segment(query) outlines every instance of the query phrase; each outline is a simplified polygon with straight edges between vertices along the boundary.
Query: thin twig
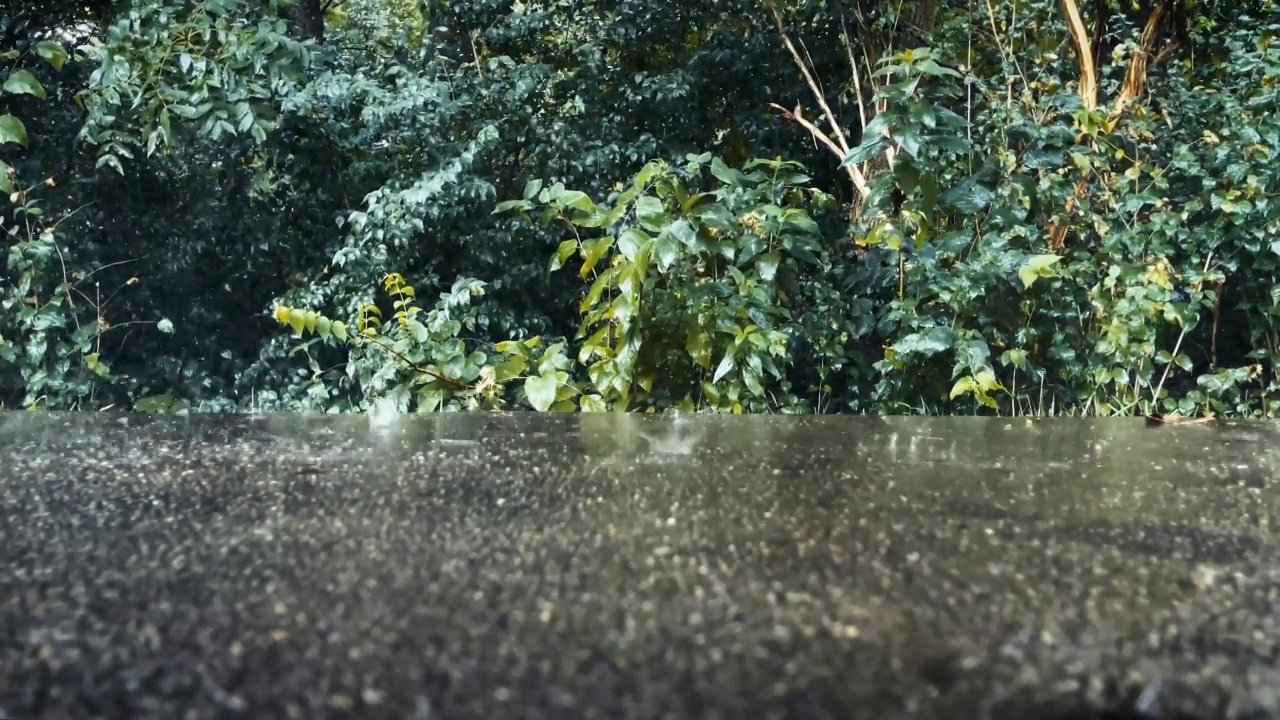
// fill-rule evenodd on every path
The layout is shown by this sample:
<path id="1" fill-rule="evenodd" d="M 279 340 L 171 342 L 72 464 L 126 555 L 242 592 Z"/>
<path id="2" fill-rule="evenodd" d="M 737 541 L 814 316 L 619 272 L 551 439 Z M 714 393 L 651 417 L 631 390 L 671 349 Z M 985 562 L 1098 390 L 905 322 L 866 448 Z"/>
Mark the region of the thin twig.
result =
<path id="1" fill-rule="evenodd" d="M 801 108 L 798 104 L 794 110 L 788 110 L 784 107 L 776 103 L 770 103 L 769 106 L 781 112 L 786 118 L 795 122 L 803 127 L 811 133 L 813 137 L 828 147 L 837 158 L 843 159 L 848 151 L 840 146 L 812 122 L 803 117 Z M 867 183 L 856 166 L 850 165 L 845 168 L 854 184 L 865 198 L 867 193 L 861 190 Z"/>
<path id="2" fill-rule="evenodd" d="M 854 85 L 860 120 L 863 127 L 866 127 L 870 119 L 866 111 L 864 93 L 861 82 L 859 66 L 854 55 L 843 4 L 840 6 L 841 28 L 841 37 L 850 67 Z M 871 68 L 868 67 L 868 73 L 871 74 Z"/>
<path id="3" fill-rule="evenodd" d="M 1180 333 L 1173 350 L 1170 361 L 1166 366 L 1159 383 L 1155 389 L 1153 395 L 1153 401 L 1156 405 L 1156 410 L 1158 413 L 1159 394 L 1173 367 L 1176 363 L 1176 358 L 1184 339 L 1188 332 L 1188 328 L 1184 327 Z M 1212 261 L 1213 251 L 1210 251 L 1206 259 L 1202 273 L 1207 273 Z"/>
<path id="4" fill-rule="evenodd" d="M 478 35 L 478 30 L 472 30 L 469 34 L 469 38 L 479 77 L 483 81 L 485 78 L 481 60 L 478 53 L 478 49 L 476 39 Z"/>
<path id="5" fill-rule="evenodd" d="M 799 108 L 791 115 L 794 119 L 830 147 L 833 147 L 842 159 L 850 153 L 850 146 L 846 137 L 814 77 L 787 33 L 780 13 L 771 2 L 769 7 L 783 42 L 800 70 L 832 130 L 835 140 L 824 134 L 814 132 L 818 129 L 813 123 L 803 122 L 798 114 Z M 865 177 L 860 169 L 853 165 L 848 165 L 849 173 L 857 191 L 864 199 L 871 193 Z"/>
<path id="6" fill-rule="evenodd" d="M 419 366 L 400 352 L 387 344 L 375 336 L 361 335 L 363 339 L 373 343 L 400 359 L 414 371 L 442 381 L 459 388 L 466 389 L 474 389 L 474 386 L 465 383 L 429 369 Z"/>

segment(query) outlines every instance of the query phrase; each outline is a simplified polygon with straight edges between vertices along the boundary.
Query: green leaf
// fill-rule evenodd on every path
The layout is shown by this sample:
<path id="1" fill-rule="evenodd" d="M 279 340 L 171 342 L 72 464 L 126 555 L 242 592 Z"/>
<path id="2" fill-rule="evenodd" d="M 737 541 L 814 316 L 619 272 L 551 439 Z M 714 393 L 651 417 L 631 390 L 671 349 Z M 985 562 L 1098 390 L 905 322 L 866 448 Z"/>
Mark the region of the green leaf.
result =
<path id="1" fill-rule="evenodd" d="M 581 396 L 579 403 L 580 409 L 584 412 L 603 412 L 607 411 L 607 406 L 602 397 L 597 394 L 590 394 Z"/>
<path id="2" fill-rule="evenodd" d="M 1008 350 L 1001 355 L 1000 360 L 1003 363 L 1024 371 L 1028 370 L 1028 356 L 1025 350 L 1018 348 L 1013 348 Z"/>
<path id="3" fill-rule="evenodd" d="M 44 100 L 47 96 L 44 89 L 37 79 L 28 71 L 24 69 L 11 71 L 3 86 L 4 91 L 11 94 L 28 94 Z"/>
<path id="4" fill-rule="evenodd" d="M 420 411 L 429 412 L 439 411 L 443 408 L 449 394 L 447 389 L 444 384 L 438 381 L 434 381 L 423 386 L 418 393 L 418 402 Z"/>
<path id="5" fill-rule="evenodd" d="M 450 357 L 444 364 L 441 369 L 443 374 L 450 378 L 457 379 L 461 378 L 465 374 L 467 363 L 467 356 L 462 353 L 457 353 Z"/>
<path id="6" fill-rule="evenodd" d="M 564 263 L 574 252 L 577 248 L 578 244 L 576 239 L 568 239 L 561 243 L 551 261 L 549 271 L 554 272 L 562 267 Z"/>
<path id="7" fill-rule="evenodd" d="M 968 143 L 964 138 L 944 135 L 935 135 L 929 138 L 929 143 L 936 148 L 948 150 L 958 153 L 964 153 L 968 152 L 970 148 Z"/>
<path id="8" fill-rule="evenodd" d="M 68 55 L 62 46 L 56 42 L 45 40 L 37 43 L 34 48 L 35 53 L 50 64 L 54 69 L 59 70 L 62 68 L 68 59 Z"/>
<path id="9" fill-rule="evenodd" d="M 819 257 L 806 247 L 799 245 L 794 245 L 787 250 L 795 258 L 807 263 L 817 266 L 823 265 Z"/>
<path id="10" fill-rule="evenodd" d="M 635 208 L 637 218 L 642 224 L 659 223 L 665 222 L 665 213 L 663 204 L 658 198 L 648 195 L 636 199 Z"/>
<path id="11" fill-rule="evenodd" d="M 676 261 L 678 257 L 679 245 L 672 237 L 669 233 L 665 233 L 659 237 L 655 245 L 655 249 L 657 254 L 658 268 L 660 272 L 665 273 Z"/>
<path id="12" fill-rule="evenodd" d="M 1037 278 L 1048 278 L 1053 276 L 1052 266 L 1062 259 L 1058 255 L 1048 254 L 1042 254 L 1029 257 L 1024 265 L 1019 268 L 1018 275 L 1024 285 L 1024 289 L 1029 289 Z"/>
<path id="13" fill-rule="evenodd" d="M 749 390 L 755 395 L 759 397 L 764 395 L 764 391 L 762 383 L 762 364 L 759 355 L 752 354 L 748 357 L 748 361 L 746 365 L 743 369 L 743 379 Z"/>
<path id="14" fill-rule="evenodd" d="M 956 349 L 957 358 L 963 366 L 967 368 L 971 373 L 977 373 L 988 364 L 990 357 L 990 350 L 988 344 L 981 339 L 972 339 L 957 344 Z"/>
<path id="15" fill-rule="evenodd" d="M 692 225 L 688 220 L 681 218 L 672 223 L 669 227 L 669 232 L 683 245 L 687 248 L 693 249 L 697 243 L 697 235 L 695 230 Z"/>
<path id="16" fill-rule="evenodd" d="M 591 213 L 595 211 L 595 206 L 588 195 L 580 191 L 565 191 L 555 199 L 556 201 L 564 206 L 580 210 L 587 213 Z"/>
<path id="17" fill-rule="evenodd" d="M 495 380 L 499 383 L 505 382 L 523 374 L 527 368 L 527 363 L 523 358 L 517 357 L 513 357 L 498 364 L 495 368 Z"/>
<path id="18" fill-rule="evenodd" d="M 942 66 L 930 59 L 925 59 L 919 61 L 914 64 L 915 69 L 924 74 L 934 76 L 949 76 L 959 78 L 964 76 L 954 69 Z"/>
<path id="19" fill-rule="evenodd" d="M 619 251 L 628 261 L 635 262 L 641 250 L 652 240 L 644 231 L 637 228 L 629 228 L 620 235 L 618 239 L 618 247 Z"/>
<path id="20" fill-rule="evenodd" d="M 522 194 L 522 199 L 527 200 L 531 200 L 536 196 L 543 186 L 543 180 L 538 178 L 527 181 Z"/>
<path id="21" fill-rule="evenodd" d="M 12 181 L 10 177 L 10 166 L 6 163 L 0 160 L 0 192 L 7 193 L 12 192 L 13 188 Z"/>
<path id="22" fill-rule="evenodd" d="M 984 210 L 995 199 L 995 193 L 983 185 L 975 177 L 970 177 L 943 193 L 939 200 L 942 204 L 950 207 L 963 214 L 974 215 Z"/>
<path id="23" fill-rule="evenodd" d="M 894 134 L 894 138 L 898 143 L 901 149 L 913 158 L 917 158 L 920 152 L 922 141 L 917 128 L 910 126 L 902 128 L 899 132 Z"/>
<path id="24" fill-rule="evenodd" d="M 109 165 L 120 174 L 123 175 L 123 168 L 119 158 L 111 154 L 101 155 L 95 164 L 95 168 L 100 168 L 105 165 Z"/>
<path id="25" fill-rule="evenodd" d="M 595 243 L 591 245 L 587 251 L 582 268 L 579 273 L 581 278 L 585 280 L 590 274 L 596 265 L 600 260 L 611 248 L 615 239 L 610 236 L 605 236 L 598 239 Z"/>
<path id="26" fill-rule="evenodd" d="M 527 377 L 524 384 L 525 393 L 531 405 L 539 412 L 546 412 L 556 400 L 556 393 L 558 385 L 556 378 L 552 375 L 542 375 Z"/>
<path id="27" fill-rule="evenodd" d="M 756 267 L 762 280 L 766 282 L 770 282 L 775 278 L 780 261 L 780 256 L 775 252 L 771 252 L 760 256 L 756 259 Z"/>
<path id="28" fill-rule="evenodd" d="M 12 115 L 7 114 L 5 115 L 0 115 L 0 145 L 7 143 L 15 143 L 26 147 L 28 140 L 26 129 L 19 119 Z"/>
<path id="29" fill-rule="evenodd" d="M 900 250 L 902 246 L 902 238 L 896 227 L 891 223 L 886 222 L 875 226 L 862 241 L 868 246 L 883 245 L 892 250 Z"/>
<path id="30" fill-rule="evenodd" d="M 711 162 L 711 171 L 714 177 L 722 183 L 726 185 L 733 186 L 741 185 L 746 177 L 738 170 L 728 167 L 720 158 L 716 157 Z"/>
<path id="31" fill-rule="evenodd" d="M 842 168 L 862 163 L 883 154 L 888 149 L 889 144 L 883 136 L 876 136 L 865 140 L 861 144 L 850 151 L 842 160 L 840 166 Z"/>
<path id="32" fill-rule="evenodd" d="M 930 328 L 922 332 L 909 334 L 893 346 L 894 351 L 899 355 L 918 354 L 929 356 L 945 351 L 953 346 L 955 337 L 954 333 L 950 328 L 938 326 Z"/>
<path id="33" fill-rule="evenodd" d="M 727 353 L 718 365 L 712 379 L 713 384 L 719 381 L 736 367 L 736 362 L 732 353 Z"/>
<path id="34" fill-rule="evenodd" d="M 522 211 L 529 211 L 532 207 L 532 203 L 527 200 L 508 200 L 496 204 L 492 212 L 493 215 L 503 214 L 513 210 Z"/>

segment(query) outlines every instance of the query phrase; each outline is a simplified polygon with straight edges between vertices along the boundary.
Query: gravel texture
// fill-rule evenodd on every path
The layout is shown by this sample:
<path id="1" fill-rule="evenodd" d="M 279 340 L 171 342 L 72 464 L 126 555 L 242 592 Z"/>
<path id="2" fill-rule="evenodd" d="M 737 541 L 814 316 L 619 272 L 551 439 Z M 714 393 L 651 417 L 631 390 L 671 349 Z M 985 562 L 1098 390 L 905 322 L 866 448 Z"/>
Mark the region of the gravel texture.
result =
<path id="1" fill-rule="evenodd" d="M 1142 421 L 467 415 L 417 416 L 373 424 L 365 417 L 121 416 L 0 413 L 0 718 L 411 718 L 1280 718 L 1280 570 L 1274 537 L 1279 429 L 1260 424 L 1144 428 Z"/>

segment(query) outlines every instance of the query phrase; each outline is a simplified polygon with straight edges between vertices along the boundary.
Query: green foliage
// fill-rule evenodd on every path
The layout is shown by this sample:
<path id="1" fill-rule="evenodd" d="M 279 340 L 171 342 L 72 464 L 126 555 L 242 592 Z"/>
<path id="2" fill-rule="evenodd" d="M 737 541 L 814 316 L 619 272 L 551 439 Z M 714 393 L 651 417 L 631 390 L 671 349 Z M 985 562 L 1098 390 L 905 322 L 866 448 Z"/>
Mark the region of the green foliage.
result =
<path id="1" fill-rule="evenodd" d="M 966 399 L 1001 412 L 1175 413 L 1263 411 L 1240 392 L 1261 373 L 1249 357 L 1272 359 L 1258 344 L 1260 323 L 1270 323 L 1270 309 L 1245 303 L 1246 323 L 1225 321 L 1222 291 L 1233 269 L 1275 267 L 1262 251 L 1273 220 L 1266 200 L 1269 120 L 1274 98 L 1247 78 L 1275 61 L 1255 26 L 1229 43 L 1237 63 L 1213 82 L 1240 84 L 1232 90 L 1194 99 L 1194 87 L 1205 80 L 1189 73 L 1160 78 L 1160 91 L 1167 98 L 1162 115 L 1141 107 L 1117 123 L 1104 108 L 1088 112 L 1065 89 L 1061 65 L 1049 52 L 1028 59 L 1035 64 L 983 82 L 969 153 L 963 141 L 918 140 L 941 130 L 945 99 L 963 91 L 956 74 L 921 68 L 908 57 L 889 58 L 896 75 L 876 96 L 886 109 L 871 124 L 854 162 L 877 152 L 900 150 L 858 231 L 869 263 L 892 270 L 896 292 L 885 304 L 879 327 L 891 341 L 878 368 L 877 401 L 890 407 L 960 412 Z M 1021 98 L 1011 99 L 1005 88 L 1035 74 Z M 1237 347 L 1231 359 L 1219 353 L 1233 336 Z M 1113 69 L 1122 73 L 1126 63 L 1119 57 Z"/>
<path id="2" fill-rule="evenodd" d="M 1280 339 L 1280 267 L 1274 167 L 1280 13 L 1275 3 L 1186 2 L 1155 28 L 1156 45 L 1142 49 L 1145 15 L 1124 3 L 1082 4 L 1097 67 L 1098 105 L 1088 104 L 1059 3 L 740 3 L 608 3 L 346 0 L 328 15 L 321 43 L 283 0 L 71 4 L 39 0 L 38 11 L 0 19 L 0 32 L 16 46 L 0 71 L 0 153 L 6 269 L 0 291 L 0 401 L 61 407 L 356 410 L 389 396 L 403 409 L 659 410 L 675 406 L 729 412 L 840 412 L 1272 414 Z M 444 293 L 428 304 L 393 269 Z M 1139 91 L 1127 96 L 1136 57 L 1149 59 Z"/>
<path id="3" fill-rule="evenodd" d="M 574 237 L 563 241 L 550 262 L 554 273 L 576 256 L 578 277 L 592 282 L 578 305 L 582 316 L 576 335 L 579 362 L 586 366 L 591 389 L 581 402 L 608 408 L 705 407 L 734 412 L 797 409 L 805 402 L 793 389 L 790 328 L 806 312 L 806 297 L 815 279 L 831 268 L 831 254 L 808 208 L 831 210 L 836 204 L 829 195 L 807 186 L 810 180 L 794 162 L 754 161 L 737 170 L 706 153 L 692 156 L 680 171 L 660 161 L 648 163 L 625 187 L 619 186 L 607 202 L 597 204 L 584 192 L 530 182 L 521 200 L 500 203 L 497 211 L 542 209 L 542 221 L 568 226 Z M 806 360 L 837 368 L 845 359 L 831 352 Z M 719 187 L 702 189 L 703 176 L 709 174 Z"/>
<path id="4" fill-rule="evenodd" d="M 9 211 L 0 216 L 0 245 L 5 251 L 4 271 L 0 279 L 0 370 L 17 369 L 17 378 L 7 373 L 0 374 L 0 407 L 5 398 L 20 398 L 23 406 L 74 407 L 91 399 L 97 381 L 111 379 L 109 366 L 101 357 L 101 336 L 104 331 L 96 314 L 88 315 L 96 300 L 84 293 L 82 275 L 69 273 L 58 235 L 58 222 L 47 215 L 39 199 L 40 191 L 56 187 L 53 178 L 32 182 L 20 177 L 16 168 L 0 159 L 0 191 L 7 195 Z M 27 53 L 13 50 L 0 55 L 0 60 L 10 62 L 0 88 L 0 97 L 25 96 L 44 101 L 48 95 L 37 77 L 19 64 L 34 57 L 60 70 L 68 58 L 64 49 L 56 43 L 44 40 L 34 43 Z M 0 113 L 0 147 L 9 144 L 26 147 L 30 141 L 24 122 L 13 113 Z"/>
<path id="5" fill-rule="evenodd" d="M 416 408 L 423 411 L 499 408 L 516 401 L 540 411 L 575 409 L 566 369 L 570 362 L 562 352 L 563 342 L 545 348 L 540 337 L 481 347 L 464 339 L 461 333 L 475 331 L 477 310 L 471 301 L 484 295 L 485 283 L 471 279 L 458 279 L 429 312 L 416 303 L 416 290 L 395 272 L 384 277 L 381 283 L 393 309 L 390 322 L 383 323 L 383 312 L 374 301 L 361 307 L 354 320 L 357 333 L 348 333 L 348 323 L 311 311 L 278 305 L 272 313 L 276 321 L 293 329 L 297 337 L 313 336 L 295 348 L 308 358 L 307 397 L 314 408 L 343 410 L 370 406 L 377 398 L 392 397 L 401 409 Z M 324 342 L 349 349 L 345 366 L 323 370 L 311 349 Z"/>
<path id="6" fill-rule="evenodd" d="M 177 10 L 166 0 L 137 1 L 108 30 L 102 43 L 92 48 L 89 56 L 100 63 L 84 96 L 90 110 L 83 136 L 100 148 L 99 162 L 124 173 L 120 158 L 134 158 L 132 147 L 143 146 L 148 155 L 176 144 L 175 127 L 189 127 L 201 138 L 214 142 L 244 134 L 261 144 L 278 124 L 278 102 L 300 81 L 311 56 L 307 43 L 290 39 L 280 0 L 263 3 L 249 0 L 200 0 Z"/>

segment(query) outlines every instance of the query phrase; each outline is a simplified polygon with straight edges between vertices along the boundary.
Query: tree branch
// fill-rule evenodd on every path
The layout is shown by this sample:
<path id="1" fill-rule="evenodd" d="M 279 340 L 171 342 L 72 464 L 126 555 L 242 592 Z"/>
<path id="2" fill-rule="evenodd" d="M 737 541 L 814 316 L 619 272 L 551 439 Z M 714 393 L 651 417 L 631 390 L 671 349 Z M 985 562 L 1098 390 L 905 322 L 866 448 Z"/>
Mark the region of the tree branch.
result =
<path id="1" fill-rule="evenodd" d="M 1158 38 L 1160 24 L 1169 8 L 1169 0 L 1161 0 L 1149 16 L 1142 32 L 1138 49 L 1131 58 L 1121 90 L 1113 107 L 1108 123 L 1109 129 L 1114 129 L 1124 111 L 1131 102 L 1140 96 L 1146 87 L 1148 64 Z"/>
<path id="2" fill-rule="evenodd" d="M 1080 72 L 1079 87 L 1079 96 L 1086 109 L 1091 111 L 1097 108 L 1097 81 L 1090 35 L 1084 24 L 1076 0 L 1060 0 L 1067 18 L 1070 33 L 1074 46 Z"/>
<path id="3" fill-rule="evenodd" d="M 474 389 L 474 387 L 463 382 L 446 376 L 438 372 L 419 366 L 400 352 L 384 342 L 379 337 L 368 335 L 360 335 L 363 339 L 373 343 L 402 361 L 414 371 L 462 389 Z"/>
<path id="4" fill-rule="evenodd" d="M 817 126 L 800 116 L 800 105 L 793 112 L 771 103 L 771 106 L 781 110 L 784 115 L 802 125 L 817 139 L 829 147 L 842 160 L 850 153 L 850 146 L 836 118 L 808 67 L 801 57 L 786 31 L 780 14 L 771 2 L 769 6 L 784 45 L 790 53 L 801 72 L 832 130 L 835 139 L 821 131 Z M 848 170 L 856 190 L 863 198 L 867 197 L 870 191 L 864 175 L 857 166 L 849 165 Z"/>
<path id="5" fill-rule="evenodd" d="M 770 103 L 769 106 L 779 111 L 784 117 L 797 123 L 810 132 L 814 138 L 829 148 L 836 157 L 842 161 L 849 151 L 842 148 L 818 127 L 813 123 L 802 116 L 802 110 L 798 104 L 794 110 L 788 110 L 784 107 L 776 103 Z M 869 193 L 869 188 L 865 178 L 857 166 L 850 164 L 846 169 L 856 189 L 864 199 Z"/>
<path id="6" fill-rule="evenodd" d="M 1169 42 L 1159 51 L 1156 54 L 1149 64 L 1149 67 L 1154 67 L 1164 62 L 1176 52 L 1183 44 L 1181 40 L 1176 39 Z"/>

